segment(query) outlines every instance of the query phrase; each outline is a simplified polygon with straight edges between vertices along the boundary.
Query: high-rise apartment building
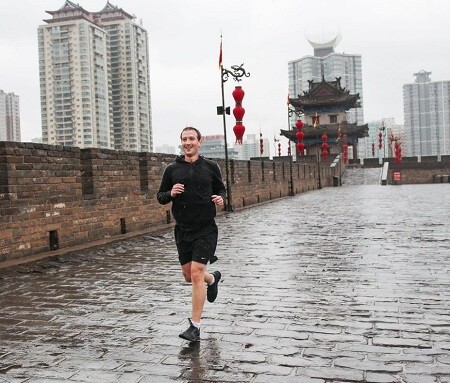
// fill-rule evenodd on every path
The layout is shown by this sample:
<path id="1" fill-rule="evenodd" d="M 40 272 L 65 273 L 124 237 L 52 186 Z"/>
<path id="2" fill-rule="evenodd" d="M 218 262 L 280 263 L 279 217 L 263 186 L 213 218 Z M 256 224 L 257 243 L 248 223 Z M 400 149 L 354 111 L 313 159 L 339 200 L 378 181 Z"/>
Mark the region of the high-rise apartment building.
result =
<path id="1" fill-rule="evenodd" d="M 361 55 L 338 53 L 334 51 L 341 39 L 341 34 L 325 41 L 317 42 L 307 39 L 314 49 L 314 56 L 308 55 L 296 60 L 292 60 L 288 64 L 289 80 L 289 97 L 294 98 L 309 90 L 309 85 L 308 81 L 320 82 L 324 79 L 326 81 L 335 81 L 337 77 L 341 77 L 341 86 L 349 90 L 351 94 L 359 93 L 359 107 L 351 109 L 346 112 L 347 121 L 350 123 L 364 124 L 363 105 L 363 95 Z"/>
<path id="2" fill-rule="evenodd" d="M 407 140 L 406 143 L 408 151 L 408 155 L 415 156 L 440 155 L 446 155 L 450 154 L 450 81 L 431 81 L 430 77 L 431 73 L 423 70 L 413 75 L 416 77 L 415 83 L 407 84 L 403 85 L 404 117 L 404 122 Z"/>
<path id="3" fill-rule="evenodd" d="M 108 2 L 100 12 L 91 12 L 70 1 L 66 0 L 63 6 L 55 11 L 47 11 L 53 18 L 44 20 L 46 24 L 38 27 L 39 61 L 41 96 L 42 133 L 44 143 L 84 147 L 94 147 L 138 151 L 152 151 L 152 137 L 149 68 L 148 37 L 145 29 L 135 22 L 135 17 Z"/>
<path id="4" fill-rule="evenodd" d="M 21 141 L 20 120 L 19 96 L 12 93 L 6 93 L 2 90 L 0 90 L 0 141 Z"/>

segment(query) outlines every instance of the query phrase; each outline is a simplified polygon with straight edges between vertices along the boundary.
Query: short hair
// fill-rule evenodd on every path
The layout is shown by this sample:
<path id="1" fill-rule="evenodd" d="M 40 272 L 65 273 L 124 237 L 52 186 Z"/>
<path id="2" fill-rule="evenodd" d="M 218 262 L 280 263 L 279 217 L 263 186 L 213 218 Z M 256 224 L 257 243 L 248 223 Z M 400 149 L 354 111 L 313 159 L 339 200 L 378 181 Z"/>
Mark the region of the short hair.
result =
<path id="1" fill-rule="evenodd" d="M 184 131 L 188 131 L 191 130 L 196 132 L 197 138 L 200 142 L 202 137 L 200 131 L 197 129 L 191 126 L 188 126 L 186 127 L 181 131 L 180 135 L 180 139 L 182 139 L 182 134 Z"/>

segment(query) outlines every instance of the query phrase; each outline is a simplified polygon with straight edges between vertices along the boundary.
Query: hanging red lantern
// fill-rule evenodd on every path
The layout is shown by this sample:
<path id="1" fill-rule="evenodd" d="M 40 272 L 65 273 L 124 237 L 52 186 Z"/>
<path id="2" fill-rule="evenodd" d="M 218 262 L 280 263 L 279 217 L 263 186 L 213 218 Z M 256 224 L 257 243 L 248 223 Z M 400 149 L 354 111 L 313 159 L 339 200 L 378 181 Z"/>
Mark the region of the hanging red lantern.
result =
<path id="1" fill-rule="evenodd" d="M 296 145 L 298 153 L 301 154 L 302 154 L 305 147 L 304 143 L 302 142 L 298 142 Z"/>
<path id="2" fill-rule="evenodd" d="M 299 130 L 298 132 L 297 130 L 296 137 L 298 141 L 302 141 L 304 137 L 304 133 L 303 132 Z"/>
<path id="3" fill-rule="evenodd" d="M 260 133 L 260 155 L 262 155 L 264 151 L 263 142 L 262 133 Z"/>
<path id="4" fill-rule="evenodd" d="M 382 149 L 382 134 L 380 131 L 379 136 L 379 149 Z"/>
<path id="5" fill-rule="evenodd" d="M 281 143 L 278 143 L 278 155 L 281 156 Z"/>
<path id="6" fill-rule="evenodd" d="M 242 101 L 244 97 L 245 93 L 242 88 L 241 86 L 235 86 L 235 88 L 233 92 L 232 91 L 232 95 L 236 103 L 238 104 L 242 103 Z"/>
<path id="7" fill-rule="evenodd" d="M 241 124 L 243 123 L 236 122 L 236 124 L 233 129 L 234 133 L 236 137 L 236 143 L 241 144 L 242 144 L 242 141 L 245 130 L 245 127 Z"/>
<path id="8" fill-rule="evenodd" d="M 296 127 L 299 131 L 300 130 L 302 129 L 304 125 L 302 121 L 301 120 L 297 120 L 296 123 Z"/>
<path id="9" fill-rule="evenodd" d="M 375 145 L 376 144 L 372 143 L 372 157 L 376 156 L 375 155 Z"/>
<path id="10" fill-rule="evenodd" d="M 233 114 L 236 120 L 238 121 L 242 121 L 245 113 L 245 109 L 240 105 L 236 105 L 236 106 L 233 110 Z"/>
<path id="11" fill-rule="evenodd" d="M 288 155 L 289 156 L 291 156 L 291 149 L 290 144 L 287 149 Z"/>

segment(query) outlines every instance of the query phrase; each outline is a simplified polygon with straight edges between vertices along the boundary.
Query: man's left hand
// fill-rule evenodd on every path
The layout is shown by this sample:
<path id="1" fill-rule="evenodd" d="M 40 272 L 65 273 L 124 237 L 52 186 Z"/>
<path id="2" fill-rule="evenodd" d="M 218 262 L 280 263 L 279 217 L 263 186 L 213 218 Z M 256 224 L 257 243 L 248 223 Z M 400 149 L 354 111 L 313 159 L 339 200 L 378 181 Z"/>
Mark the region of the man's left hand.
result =
<path id="1" fill-rule="evenodd" d="M 218 195 L 212 195 L 212 200 L 215 204 L 216 205 L 220 206 L 224 205 L 224 201 L 222 196 Z"/>

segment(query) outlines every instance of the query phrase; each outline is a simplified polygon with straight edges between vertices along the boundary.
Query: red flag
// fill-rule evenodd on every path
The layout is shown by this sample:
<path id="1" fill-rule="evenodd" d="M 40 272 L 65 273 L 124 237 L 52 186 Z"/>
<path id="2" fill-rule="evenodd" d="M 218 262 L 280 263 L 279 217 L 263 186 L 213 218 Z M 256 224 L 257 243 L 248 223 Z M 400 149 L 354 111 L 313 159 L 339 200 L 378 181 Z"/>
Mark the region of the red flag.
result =
<path id="1" fill-rule="evenodd" d="M 221 37 L 220 46 L 219 61 L 219 68 L 221 68 L 223 64 L 222 63 L 222 35 Z"/>

